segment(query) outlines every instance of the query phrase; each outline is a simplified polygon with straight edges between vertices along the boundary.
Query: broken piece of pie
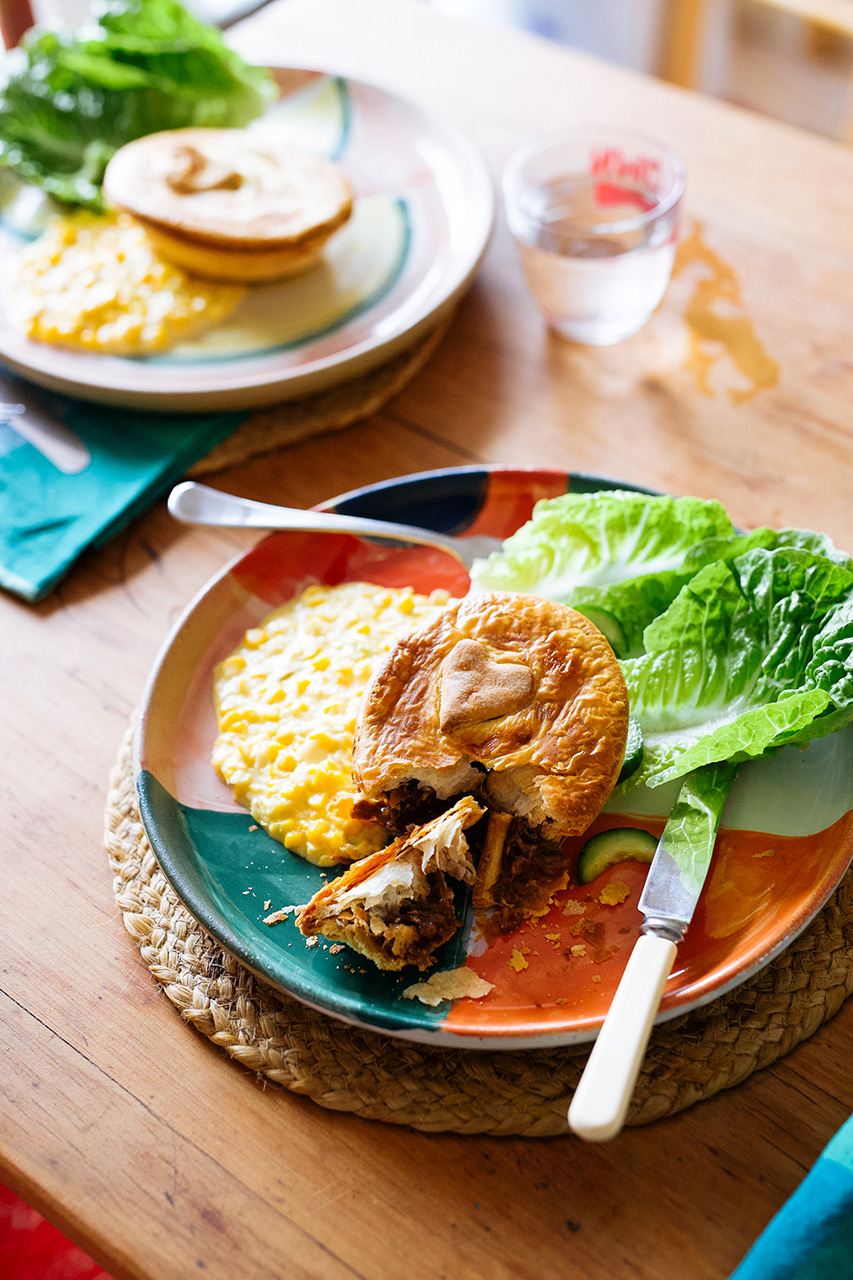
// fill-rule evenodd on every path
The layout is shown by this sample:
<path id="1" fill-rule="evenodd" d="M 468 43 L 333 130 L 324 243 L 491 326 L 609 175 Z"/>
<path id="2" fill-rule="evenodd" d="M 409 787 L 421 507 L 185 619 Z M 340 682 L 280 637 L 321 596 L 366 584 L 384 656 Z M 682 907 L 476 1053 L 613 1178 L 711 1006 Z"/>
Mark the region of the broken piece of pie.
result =
<path id="1" fill-rule="evenodd" d="M 323 887 L 297 916 L 296 923 L 305 937 L 320 935 L 334 941 L 342 941 L 374 962 L 380 969 L 397 970 L 410 964 L 422 970 L 430 966 L 435 951 L 456 932 L 459 924 L 454 913 L 453 894 L 446 876 L 471 884 L 475 879 L 475 870 L 464 832 L 484 815 L 485 810 L 469 796 L 463 797 L 447 811 L 426 824 L 416 827 L 383 849 L 353 864 L 343 876 Z"/>

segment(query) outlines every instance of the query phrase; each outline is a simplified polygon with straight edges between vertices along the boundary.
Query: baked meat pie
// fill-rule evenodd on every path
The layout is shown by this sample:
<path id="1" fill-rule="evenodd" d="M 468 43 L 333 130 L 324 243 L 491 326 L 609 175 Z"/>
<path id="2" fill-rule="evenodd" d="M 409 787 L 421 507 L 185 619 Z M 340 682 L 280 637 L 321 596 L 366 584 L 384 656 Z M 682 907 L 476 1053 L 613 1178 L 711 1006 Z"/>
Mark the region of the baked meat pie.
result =
<path id="1" fill-rule="evenodd" d="M 544 912 L 553 893 L 568 882 L 562 842 L 586 830 L 613 789 L 624 755 L 628 724 L 628 695 L 619 665 L 607 640 L 591 622 L 565 605 L 515 592 L 470 596 L 441 612 L 430 624 L 398 641 L 374 674 L 364 696 L 356 728 L 353 757 L 354 778 L 362 796 L 355 809 L 359 816 L 378 818 L 393 832 L 435 816 L 461 795 L 474 796 L 491 811 L 479 864 L 473 900 L 500 933 L 514 928 L 524 916 Z"/>
<path id="2" fill-rule="evenodd" d="M 249 282 L 281 279 L 303 270 L 318 260 L 329 237 L 351 217 L 354 195 L 340 168 L 331 160 L 254 131 L 235 129 L 189 128 L 148 134 L 121 147 L 109 161 L 103 182 L 107 203 L 141 221 L 161 254 L 188 270 L 204 277 Z"/>

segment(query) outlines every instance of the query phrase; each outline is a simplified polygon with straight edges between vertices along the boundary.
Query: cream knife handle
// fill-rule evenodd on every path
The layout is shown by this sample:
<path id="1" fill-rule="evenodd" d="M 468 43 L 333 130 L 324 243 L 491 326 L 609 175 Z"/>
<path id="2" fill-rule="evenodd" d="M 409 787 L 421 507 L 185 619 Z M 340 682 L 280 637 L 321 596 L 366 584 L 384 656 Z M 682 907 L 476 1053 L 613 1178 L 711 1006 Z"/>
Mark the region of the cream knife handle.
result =
<path id="1" fill-rule="evenodd" d="M 674 963 L 677 947 L 673 941 L 650 932 L 641 935 L 633 950 L 602 1027 L 596 1040 L 568 1112 L 569 1127 L 580 1137 L 589 1141 L 603 1141 L 614 1137 L 622 1128 L 666 982 Z"/>

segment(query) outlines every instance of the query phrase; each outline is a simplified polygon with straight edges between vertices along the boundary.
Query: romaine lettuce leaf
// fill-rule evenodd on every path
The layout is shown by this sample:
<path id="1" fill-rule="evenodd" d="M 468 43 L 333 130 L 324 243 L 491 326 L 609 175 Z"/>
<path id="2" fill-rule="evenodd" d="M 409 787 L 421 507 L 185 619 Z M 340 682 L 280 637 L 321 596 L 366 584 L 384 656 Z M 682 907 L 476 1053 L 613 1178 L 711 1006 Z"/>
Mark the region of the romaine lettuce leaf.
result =
<path id="1" fill-rule="evenodd" d="M 804 743 L 853 720 L 853 566 L 788 544 L 771 550 L 756 549 L 736 558 L 730 566 L 721 561 L 703 568 L 681 591 L 671 606 L 645 629 L 643 656 L 623 661 L 632 712 L 641 722 L 644 738 L 644 765 L 630 780 L 656 786 L 712 762 L 752 758 L 791 742 Z"/>
<path id="2" fill-rule="evenodd" d="M 805 530 L 760 528 L 744 535 L 736 533 L 724 508 L 718 503 L 692 498 L 677 498 L 620 490 L 572 493 L 538 503 L 530 520 L 504 543 L 503 551 L 473 565 L 471 576 L 474 590 L 508 590 L 537 594 L 566 603 L 586 615 L 604 632 L 620 658 L 642 653 L 644 629 L 671 604 L 683 586 L 704 566 L 721 561 L 728 563 L 752 549 L 784 546 L 809 550 L 848 565 L 851 559 L 836 550 L 827 537 Z"/>
<path id="3" fill-rule="evenodd" d="M 123 143 L 152 132 L 189 126 L 241 127 L 260 114 L 276 93 L 267 71 L 247 66 L 225 43 L 217 30 L 196 20 L 175 0 L 104 0 L 94 8 L 94 25 L 77 32 L 59 32 L 34 28 L 4 60 L 0 100 L 0 162 L 60 201 L 102 209 L 100 185 L 108 160 Z"/>
<path id="4" fill-rule="evenodd" d="M 538 502 L 530 520 L 504 543 L 503 551 L 474 564 L 471 575 L 474 589 L 528 592 L 571 604 L 598 624 L 620 653 L 631 649 L 640 640 L 644 626 L 666 606 L 681 586 L 706 560 L 700 558 L 685 568 L 686 557 L 698 543 L 711 547 L 735 533 L 722 504 L 694 498 L 676 498 L 619 490 L 571 494 Z"/>

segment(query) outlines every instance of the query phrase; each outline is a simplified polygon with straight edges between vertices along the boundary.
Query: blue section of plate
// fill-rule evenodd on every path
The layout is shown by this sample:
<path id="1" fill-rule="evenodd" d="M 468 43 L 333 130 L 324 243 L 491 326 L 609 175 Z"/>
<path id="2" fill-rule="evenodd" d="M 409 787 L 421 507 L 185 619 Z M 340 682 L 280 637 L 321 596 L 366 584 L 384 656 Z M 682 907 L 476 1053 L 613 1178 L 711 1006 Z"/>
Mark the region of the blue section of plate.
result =
<path id="1" fill-rule="evenodd" d="M 404 523 L 447 534 L 461 534 L 472 525 L 485 502 L 488 488 L 489 472 L 481 467 L 470 467 L 442 473 L 439 482 L 437 473 L 429 472 L 407 477 L 404 482 L 393 480 L 350 492 L 336 499 L 330 508 L 342 514 L 385 520 L 394 523 Z"/>

